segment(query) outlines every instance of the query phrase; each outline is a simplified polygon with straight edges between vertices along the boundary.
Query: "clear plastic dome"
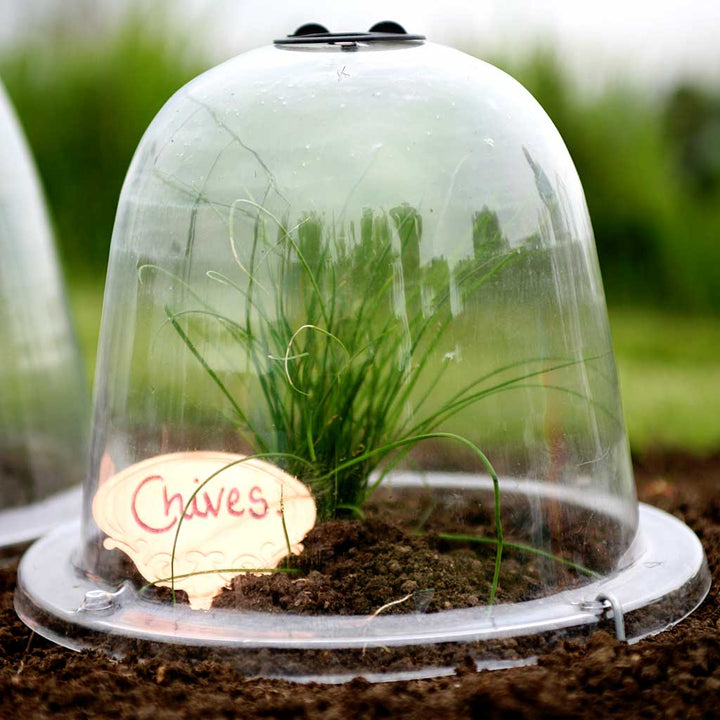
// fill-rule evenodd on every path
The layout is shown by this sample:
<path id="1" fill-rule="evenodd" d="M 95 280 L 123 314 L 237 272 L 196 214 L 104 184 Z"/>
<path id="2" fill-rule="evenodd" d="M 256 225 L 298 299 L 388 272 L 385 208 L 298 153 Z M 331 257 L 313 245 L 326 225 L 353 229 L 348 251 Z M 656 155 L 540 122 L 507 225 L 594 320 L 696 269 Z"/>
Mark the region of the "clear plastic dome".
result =
<path id="1" fill-rule="evenodd" d="M 114 648 L 127 639 L 211 647 L 230 654 L 246 673 L 336 679 L 353 676 L 405 677 L 444 672 L 468 652 L 482 664 L 519 661 L 562 632 L 584 632 L 602 620 L 610 604 L 618 621 L 629 607 L 654 604 L 655 614 L 638 616 L 629 636 L 658 631 L 691 610 L 707 591 L 707 571 L 699 544 L 689 531 L 680 582 L 682 599 L 670 609 L 655 606 L 669 591 L 657 572 L 649 592 L 641 571 L 655 547 L 636 499 L 603 292 L 589 217 L 577 172 L 553 123 L 526 90 L 498 69 L 457 51 L 404 37 L 377 43 L 348 37 L 277 45 L 243 54 L 195 79 L 165 104 L 140 143 L 122 191 L 112 243 L 96 376 L 94 431 L 77 563 L 88 582 L 65 601 L 85 611 L 72 619 L 57 603 L 50 609 L 21 573 L 20 613 L 59 642 L 80 647 L 99 631 L 111 632 Z M 62 631 L 47 631 L 46 613 L 69 620 Z M 57 538 L 55 548 L 79 542 L 73 528 Z"/>
<path id="2" fill-rule="evenodd" d="M 37 537 L 59 521 L 71 518 L 80 508 L 79 485 L 85 468 L 87 417 L 85 380 L 71 326 L 51 233 L 35 169 L 16 118 L 3 88 L 0 84 L 0 345 L 2 356 L 0 367 L 0 555 L 13 554 L 23 544 Z"/>

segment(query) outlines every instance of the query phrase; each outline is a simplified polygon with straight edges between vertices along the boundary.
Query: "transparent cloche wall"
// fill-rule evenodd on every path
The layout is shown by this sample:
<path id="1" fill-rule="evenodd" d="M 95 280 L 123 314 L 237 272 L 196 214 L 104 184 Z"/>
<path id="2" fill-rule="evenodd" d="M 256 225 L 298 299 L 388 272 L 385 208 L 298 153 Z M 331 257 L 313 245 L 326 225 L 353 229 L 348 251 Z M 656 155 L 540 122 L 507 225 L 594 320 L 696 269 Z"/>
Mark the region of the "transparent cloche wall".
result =
<path id="1" fill-rule="evenodd" d="M 116 650 L 141 641 L 156 652 L 164 644 L 211 647 L 249 673 L 323 679 L 412 677 L 449 671 L 469 653 L 481 666 L 517 662 L 564 634 L 582 633 L 614 618 L 619 636 L 638 637 L 661 630 L 694 609 L 707 591 L 708 577 L 700 542 L 676 520 L 637 503 L 595 246 L 580 181 L 561 137 L 536 101 L 513 79 L 478 59 L 401 33 L 392 24 L 367 35 L 297 35 L 226 62 L 182 88 L 162 109 L 140 143 L 120 197 L 107 280 L 95 392 L 94 432 L 81 527 L 70 526 L 31 550 L 21 569 L 17 608 L 37 631 L 73 648 L 96 644 Z"/>
<path id="2" fill-rule="evenodd" d="M 72 517 L 80 507 L 80 487 L 85 465 L 87 412 L 84 377 L 69 318 L 51 232 L 35 170 L 19 125 L 4 90 L 0 84 L 0 358 L 0 550 L 0 557 L 7 557 L 58 522 Z"/>

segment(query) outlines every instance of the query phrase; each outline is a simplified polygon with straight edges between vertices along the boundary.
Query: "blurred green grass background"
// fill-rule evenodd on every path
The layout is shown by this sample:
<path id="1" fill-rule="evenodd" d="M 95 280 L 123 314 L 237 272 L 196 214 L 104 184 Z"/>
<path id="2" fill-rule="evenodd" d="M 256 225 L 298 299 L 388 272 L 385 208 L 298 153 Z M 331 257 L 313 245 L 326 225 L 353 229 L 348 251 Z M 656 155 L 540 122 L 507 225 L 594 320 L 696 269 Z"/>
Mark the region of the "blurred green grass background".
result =
<path id="1" fill-rule="evenodd" d="M 583 182 L 595 232 L 608 301 L 629 432 L 634 451 L 676 448 L 702 453 L 720 449 L 720 127 L 720 88 L 715 92 L 686 85 L 661 96 L 651 96 L 619 82 L 598 94 L 584 97 L 576 89 L 552 52 L 539 51 L 524 62 L 508 63 L 502 58 L 486 58 L 518 78 L 541 102 L 565 139 Z M 107 255 L 118 196 L 131 156 L 146 126 L 173 92 L 212 63 L 198 46 L 179 32 L 169 30 L 161 14 L 153 22 L 130 15 L 109 37 L 69 38 L 63 28 L 49 29 L 40 41 L 27 41 L 0 56 L 0 75 L 20 116 L 42 177 L 69 286 L 71 303 L 88 368 L 93 367 Z"/>

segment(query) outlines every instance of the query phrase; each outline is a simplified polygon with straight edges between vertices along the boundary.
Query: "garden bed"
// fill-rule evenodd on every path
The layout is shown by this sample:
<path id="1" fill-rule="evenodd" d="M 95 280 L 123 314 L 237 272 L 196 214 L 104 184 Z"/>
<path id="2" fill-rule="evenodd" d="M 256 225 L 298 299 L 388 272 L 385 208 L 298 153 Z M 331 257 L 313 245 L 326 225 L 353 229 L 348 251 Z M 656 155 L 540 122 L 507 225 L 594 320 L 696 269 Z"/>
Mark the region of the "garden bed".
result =
<path id="1" fill-rule="evenodd" d="M 704 605 L 674 629 L 631 646 L 620 644 L 603 631 L 592 636 L 586 646 L 567 643 L 540 657 L 536 666 L 478 674 L 470 664 L 459 661 L 456 676 L 431 680 L 372 685 L 361 679 L 339 686 L 298 685 L 282 681 L 244 678 L 227 666 L 208 662 L 190 663 L 160 659 L 142 661 L 132 655 L 118 662 L 96 652 L 74 653 L 55 646 L 31 633 L 16 617 L 11 605 L 15 576 L 13 567 L 0 572 L 0 717 L 116 717 L 120 718 L 235 717 L 333 718 L 362 717 L 636 717 L 713 717 L 720 692 L 720 592 L 716 584 L 720 573 L 720 455 L 700 461 L 680 454 L 648 457 L 635 464 L 641 499 L 678 515 L 694 529 L 704 544 L 715 582 Z"/>

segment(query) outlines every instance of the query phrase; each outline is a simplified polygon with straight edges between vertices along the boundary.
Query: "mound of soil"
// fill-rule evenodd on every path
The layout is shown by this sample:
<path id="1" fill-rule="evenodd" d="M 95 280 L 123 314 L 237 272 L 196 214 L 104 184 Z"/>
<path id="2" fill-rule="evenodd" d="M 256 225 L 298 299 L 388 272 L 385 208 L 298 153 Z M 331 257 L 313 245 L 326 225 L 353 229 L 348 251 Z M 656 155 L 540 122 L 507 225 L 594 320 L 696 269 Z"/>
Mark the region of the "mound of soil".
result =
<path id="1" fill-rule="evenodd" d="M 396 509 L 392 521 L 370 516 L 363 520 L 331 520 L 316 526 L 303 541 L 304 549 L 301 555 L 292 557 L 290 574 L 240 575 L 213 601 L 213 607 L 300 614 L 371 615 L 382 608 L 383 614 L 430 613 L 448 609 L 472 607 L 485 603 L 490 594 L 495 563 L 495 546 L 444 540 L 433 531 L 417 533 L 397 523 L 397 516 L 403 514 Z M 590 578 L 540 556 L 529 556 L 507 549 L 503 556 L 501 578 L 497 591 L 502 601 L 521 601 L 543 596 L 550 589 L 555 592 L 588 582 Z M 460 533 L 494 537 L 494 527 L 486 520 L 468 527 L 460 526 Z M 410 518 L 417 517 L 414 510 L 408 513 Z"/>
<path id="2" fill-rule="evenodd" d="M 641 499 L 676 514 L 694 529 L 705 546 L 714 580 L 709 599 L 691 616 L 671 630 L 631 646 L 620 643 L 604 632 L 597 632 L 584 644 L 566 642 L 540 657 L 536 666 L 477 674 L 472 663 L 459 660 L 455 677 L 374 685 L 360 679 L 339 686 L 299 685 L 283 681 L 245 678 L 226 665 L 209 662 L 187 662 L 157 658 L 146 660 L 130 655 L 118 661 L 97 652 L 74 653 L 55 646 L 30 632 L 16 617 L 12 605 L 15 577 L 14 568 L 0 570 L 0 718 L 93 717 L 126 718 L 310 718 L 387 717 L 428 718 L 488 717 L 492 718 L 585 717 L 717 718 L 720 685 L 720 456 L 700 460 L 678 454 L 642 458 L 635 466 Z M 403 580 L 402 558 L 391 558 L 399 563 L 397 592 L 416 593 L 411 576 Z M 297 603 L 302 594 L 283 592 L 282 587 L 273 591 L 280 606 Z M 333 538 L 311 538 L 320 556 Z M 230 590 L 217 600 L 232 605 L 239 595 Z M 398 544 L 388 537 L 389 552 L 397 553 Z M 469 554 L 460 552 L 461 561 L 476 562 Z M 338 595 L 334 612 L 347 603 Z M 267 597 L 267 587 L 258 592 L 259 602 Z M 344 612 L 370 611 L 351 607 Z M 246 587 L 242 597 L 254 597 Z M 376 532 L 395 532 L 378 526 Z M 472 595 L 462 602 L 473 604 Z M 441 571 L 435 585 L 442 583 Z"/>

